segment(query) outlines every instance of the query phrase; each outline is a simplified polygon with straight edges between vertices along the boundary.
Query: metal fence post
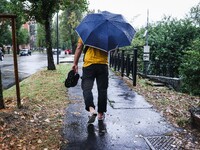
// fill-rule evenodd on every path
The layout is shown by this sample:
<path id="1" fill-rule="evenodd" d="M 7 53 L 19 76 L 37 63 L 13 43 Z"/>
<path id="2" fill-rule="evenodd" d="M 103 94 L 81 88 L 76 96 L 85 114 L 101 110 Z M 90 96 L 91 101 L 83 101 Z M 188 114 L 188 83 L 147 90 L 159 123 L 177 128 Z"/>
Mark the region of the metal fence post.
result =
<path id="1" fill-rule="evenodd" d="M 113 56 L 113 52 L 110 52 L 109 63 L 109 67 L 112 67 L 113 62 L 111 61 L 113 61 L 112 56 Z"/>
<path id="2" fill-rule="evenodd" d="M 121 75 L 123 78 L 124 74 L 124 50 L 122 50 L 121 57 Z"/>
<path id="3" fill-rule="evenodd" d="M 114 71 L 116 71 L 117 63 L 117 57 L 115 53 L 114 58 Z"/>
<path id="4" fill-rule="evenodd" d="M 129 77 L 130 71 L 130 54 L 127 54 L 126 63 L 126 76 Z"/>
<path id="5" fill-rule="evenodd" d="M 120 58 L 120 53 L 118 53 L 117 56 L 117 71 L 121 70 L 120 69 L 120 61 L 121 63 Z"/>
<path id="6" fill-rule="evenodd" d="M 133 78 L 133 86 L 136 86 L 136 82 L 137 70 L 137 48 L 134 48 L 133 62 L 132 76 Z"/>

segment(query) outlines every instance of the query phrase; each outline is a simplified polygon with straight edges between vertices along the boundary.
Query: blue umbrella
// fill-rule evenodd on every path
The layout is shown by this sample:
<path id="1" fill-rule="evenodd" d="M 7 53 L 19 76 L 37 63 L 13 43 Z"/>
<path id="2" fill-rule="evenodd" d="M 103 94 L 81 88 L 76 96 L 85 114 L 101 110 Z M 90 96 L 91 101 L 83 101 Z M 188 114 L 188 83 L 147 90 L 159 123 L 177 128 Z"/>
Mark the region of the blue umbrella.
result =
<path id="1" fill-rule="evenodd" d="M 124 18 L 122 15 L 118 14 L 114 14 L 107 11 L 105 11 L 98 13 L 88 14 L 77 27 L 76 29 L 75 29 L 78 34 L 82 40 L 84 44 L 85 45 L 100 49 L 104 51 L 108 51 L 113 50 L 119 47 L 122 47 L 130 45 L 136 31 L 134 29 Z"/>

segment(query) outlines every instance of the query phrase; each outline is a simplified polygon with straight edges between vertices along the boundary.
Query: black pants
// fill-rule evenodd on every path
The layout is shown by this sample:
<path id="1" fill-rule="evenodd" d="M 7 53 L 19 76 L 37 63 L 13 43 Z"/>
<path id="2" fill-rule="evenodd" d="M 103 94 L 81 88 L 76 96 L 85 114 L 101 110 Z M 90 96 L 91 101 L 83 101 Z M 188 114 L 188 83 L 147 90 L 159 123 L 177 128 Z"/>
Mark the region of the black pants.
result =
<path id="1" fill-rule="evenodd" d="M 81 86 L 83 91 L 83 95 L 85 103 L 85 107 L 88 112 L 90 107 L 96 108 L 95 107 L 93 100 L 93 95 L 92 90 L 94 83 L 95 78 L 96 80 L 98 92 L 98 107 L 97 112 L 98 112 L 102 113 L 107 111 L 107 98 L 108 80 L 108 66 L 105 64 L 94 64 L 87 67 L 83 67 L 82 81 Z"/>

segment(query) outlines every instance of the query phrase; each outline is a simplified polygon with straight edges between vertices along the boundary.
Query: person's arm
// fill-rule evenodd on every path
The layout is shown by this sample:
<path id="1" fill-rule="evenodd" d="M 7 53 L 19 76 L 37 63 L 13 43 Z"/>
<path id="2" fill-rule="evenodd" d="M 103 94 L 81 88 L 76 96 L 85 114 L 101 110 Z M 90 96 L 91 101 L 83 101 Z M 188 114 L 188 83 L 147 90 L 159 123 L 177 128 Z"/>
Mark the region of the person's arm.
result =
<path id="1" fill-rule="evenodd" d="M 72 69 L 73 70 L 77 73 L 78 73 L 78 62 L 83 49 L 83 43 L 79 42 L 78 42 L 75 53 L 74 58 L 74 60 L 73 64 Z"/>

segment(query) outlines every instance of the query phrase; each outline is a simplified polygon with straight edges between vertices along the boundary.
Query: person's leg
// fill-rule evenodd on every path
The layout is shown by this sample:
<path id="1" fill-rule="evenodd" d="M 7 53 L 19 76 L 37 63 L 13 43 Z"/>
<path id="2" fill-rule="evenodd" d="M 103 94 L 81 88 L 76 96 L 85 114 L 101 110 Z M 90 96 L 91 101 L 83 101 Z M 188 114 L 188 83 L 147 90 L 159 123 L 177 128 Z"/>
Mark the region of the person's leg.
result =
<path id="1" fill-rule="evenodd" d="M 90 66 L 89 67 L 85 67 L 83 68 L 82 79 L 81 88 L 82 86 L 84 100 L 85 104 L 85 109 L 90 112 L 93 113 L 95 112 L 95 106 L 93 101 L 93 97 L 92 90 L 94 82 L 94 70 L 92 68 L 94 67 Z"/>
<path id="2" fill-rule="evenodd" d="M 98 117 L 100 120 L 103 116 L 105 111 L 106 113 L 107 109 L 107 97 L 108 81 L 108 66 L 106 65 L 97 65 L 96 68 L 98 70 L 97 73 L 96 78 L 98 93 Z"/>
<path id="3" fill-rule="evenodd" d="M 93 100 L 92 87 L 93 89 L 94 79 L 95 79 L 93 66 L 91 64 L 91 66 L 83 68 L 82 85 L 81 83 L 82 87 L 83 93 L 85 104 L 85 109 L 90 112 L 88 123 L 89 124 L 93 123 L 95 121 L 97 114 L 95 110 L 95 106 Z"/>

